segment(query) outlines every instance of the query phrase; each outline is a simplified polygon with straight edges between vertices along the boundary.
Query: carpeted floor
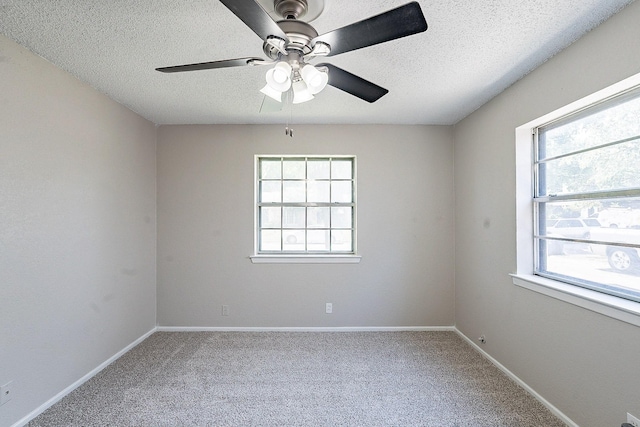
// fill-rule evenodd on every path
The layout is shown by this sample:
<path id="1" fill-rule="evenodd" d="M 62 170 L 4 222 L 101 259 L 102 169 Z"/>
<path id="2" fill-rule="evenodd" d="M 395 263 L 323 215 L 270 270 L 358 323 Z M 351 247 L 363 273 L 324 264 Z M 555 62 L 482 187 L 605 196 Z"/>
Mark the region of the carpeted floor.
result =
<path id="1" fill-rule="evenodd" d="M 565 425 L 536 400 L 485 359 L 453 332 L 157 332 L 29 423 L 29 426 L 431 426 L 552 427 Z"/>

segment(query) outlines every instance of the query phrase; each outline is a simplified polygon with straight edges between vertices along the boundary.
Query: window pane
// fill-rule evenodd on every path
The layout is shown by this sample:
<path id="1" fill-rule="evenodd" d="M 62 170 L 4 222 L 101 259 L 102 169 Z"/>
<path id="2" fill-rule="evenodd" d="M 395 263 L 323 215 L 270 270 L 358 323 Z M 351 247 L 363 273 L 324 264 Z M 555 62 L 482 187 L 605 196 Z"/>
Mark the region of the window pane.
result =
<path id="1" fill-rule="evenodd" d="M 283 189 L 283 202 L 295 203 L 296 202 L 305 202 L 305 181 L 282 181 Z"/>
<path id="2" fill-rule="evenodd" d="M 315 203 L 328 203 L 330 200 L 330 181 L 308 181 L 307 184 L 307 189 L 308 193 L 307 196 L 308 202 Z"/>
<path id="3" fill-rule="evenodd" d="M 349 230 L 331 230 L 331 247 L 332 251 L 343 251 L 348 252 L 352 251 L 352 232 Z"/>
<path id="4" fill-rule="evenodd" d="M 264 203 L 270 203 L 274 202 L 277 203 L 281 202 L 281 181 L 264 181 L 260 183 L 260 201 Z"/>
<path id="5" fill-rule="evenodd" d="M 283 160 L 283 179 L 305 179 L 305 160 L 295 159 L 297 160 Z"/>
<path id="6" fill-rule="evenodd" d="M 589 236 L 597 240 L 604 240 L 612 242 L 621 242 L 615 232 L 609 229 L 621 229 L 620 234 L 629 236 L 636 232 L 626 231 L 624 229 L 637 229 L 640 234 L 640 198 L 609 199 L 547 202 L 542 205 L 539 228 L 539 235 L 558 235 L 564 237 L 582 237 Z"/>
<path id="7" fill-rule="evenodd" d="M 640 114 L 640 97 L 637 97 L 639 91 L 635 91 L 612 101 L 595 106 L 578 115 L 572 116 L 546 127 L 540 128 L 542 137 L 540 143 L 541 159 L 565 154 L 579 150 L 596 146 L 640 135 L 640 122 L 638 118 Z"/>
<path id="8" fill-rule="evenodd" d="M 352 179 L 352 160 L 336 160 L 334 159 L 331 163 L 331 179 Z"/>
<path id="9" fill-rule="evenodd" d="M 309 207 L 307 210 L 308 219 L 307 217 L 307 228 L 330 228 L 329 214 L 330 216 L 330 208 L 326 207 Z"/>
<path id="10" fill-rule="evenodd" d="M 283 207 L 283 228 L 304 228 L 306 223 L 305 214 L 305 207 Z"/>
<path id="11" fill-rule="evenodd" d="M 261 160 L 260 165 L 260 179 L 281 179 L 281 160 L 268 160 Z"/>
<path id="12" fill-rule="evenodd" d="M 260 219 L 262 228 L 281 228 L 281 207 L 261 207 L 260 210 Z"/>
<path id="13" fill-rule="evenodd" d="M 596 217 L 589 218 L 585 215 L 596 215 L 594 210 L 590 209 L 588 205 L 594 202 L 554 202 L 545 204 L 544 216 L 541 215 L 539 227 L 539 234 L 544 235 L 555 235 L 563 237 L 580 238 L 588 238 L 590 234 L 590 229 L 596 227 L 601 227 Z"/>
<path id="14" fill-rule="evenodd" d="M 352 202 L 352 198 L 353 194 L 352 189 L 352 181 L 331 181 L 331 202 L 336 203 L 348 203 Z"/>
<path id="15" fill-rule="evenodd" d="M 640 139 L 549 161 L 540 171 L 544 174 L 541 181 L 545 184 L 541 189 L 542 195 L 555 195 L 587 192 L 628 189 L 640 187 Z"/>
<path id="16" fill-rule="evenodd" d="M 282 232 L 284 236 L 283 246 L 283 250 L 288 251 L 305 251 L 305 230 L 286 230 Z"/>
<path id="17" fill-rule="evenodd" d="M 598 289 L 604 287 L 610 292 L 615 291 L 615 287 L 622 288 L 619 290 L 628 296 L 640 298 L 640 261 L 638 249 L 608 245 L 569 243 L 560 248 L 556 246 L 558 242 L 548 241 L 545 257 L 545 268 L 540 272 L 553 274 L 585 286 Z"/>
<path id="18" fill-rule="evenodd" d="M 308 250 L 313 251 L 330 251 L 330 230 L 309 230 L 307 234 L 308 238 Z"/>
<path id="19" fill-rule="evenodd" d="M 602 204 L 602 208 L 598 214 L 598 219 L 603 226 L 611 228 L 623 228 L 640 229 L 640 197 L 629 198 L 614 200 L 605 200 Z"/>
<path id="20" fill-rule="evenodd" d="M 332 228 L 352 228 L 352 207 L 331 207 L 331 224 Z"/>
<path id="21" fill-rule="evenodd" d="M 279 251 L 282 249 L 281 242 L 282 239 L 280 230 L 262 230 L 260 234 L 260 250 L 265 251 Z"/>
<path id="22" fill-rule="evenodd" d="M 324 179 L 330 179 L 330 162 L 327 160 L 323 160 L 309 159 L 307 166 L 308 171 L 307 174 L 307 178 L 311 180 Z"/>

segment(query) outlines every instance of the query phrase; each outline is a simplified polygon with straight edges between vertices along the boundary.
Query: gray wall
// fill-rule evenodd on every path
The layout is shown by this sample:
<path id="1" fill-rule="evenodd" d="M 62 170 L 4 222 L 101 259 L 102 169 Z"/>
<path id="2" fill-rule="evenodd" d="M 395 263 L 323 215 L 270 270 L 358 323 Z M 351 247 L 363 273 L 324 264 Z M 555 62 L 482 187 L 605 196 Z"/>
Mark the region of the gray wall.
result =
<path id="1" fill-rule="evenodd" d="M 262 327 L 383 326 L 450 326 L 454 323 L 453 300 L 453 152 L 451 127 L 425 126 L 296 126 L 294 139 L 285 136 L 283 126 L 161 126 L 158 135 L 158 324 L 170 326 Z M 252 264 L 248 257 L 253 251 L 254 197 L 254 158 L 255 154 L 348 154 L 357 156 L 358 189 L 358 246 L 362 259 L 358 265 Z M 325 302 L 333 303 L 334 314 L 325 314 Z M 229 316 L 221 316 L 222 304 L 229 305 Z"/>
<path id="2" fill-rule="evenodd" d="M 509 276 L 516 268 L 515 175 L 515 154 L 514 131 L 516 127 L 636 73 L 640 72 L 640 2 L 636 2 L 536 70 L 470 116 L 455 126 L 456 260 L 456 326 L 467 336 L 475 340 L 481 333 L 487 335 L 485 350 L 582 427 L 618 426 L 626 419 L 626 411 L 640 415 L 640 328 L 592 312 L 513 285 Z"/>
<path id="3" fill-rule="evenodd" d="M 152 124 L 4 37 L 0 39 L 0 385 L 13 380 L 13 399 L 0 408 L 0 426 L 7 426 L 19 420 L 154 327 L 156 306 L 155 295 L 155 152 L 156 130 Z"/>

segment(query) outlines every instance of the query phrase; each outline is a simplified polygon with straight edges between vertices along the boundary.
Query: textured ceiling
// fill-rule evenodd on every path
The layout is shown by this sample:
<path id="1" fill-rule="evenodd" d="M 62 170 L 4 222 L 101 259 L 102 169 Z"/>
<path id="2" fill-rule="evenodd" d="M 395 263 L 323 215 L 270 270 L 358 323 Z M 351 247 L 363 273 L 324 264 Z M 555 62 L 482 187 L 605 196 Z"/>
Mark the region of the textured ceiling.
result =
<path id="1" fill-rule="evenodd" d="M 264 96 L 259 91 L 264 84 L 265 67 L 243 67 L 170 74 L 155 72 L 157 67 L 253 56 L 264 57 L 261 39 L 217 0 L 0 0 L 0 32 L 157 124 L 270 123 L 313 123 L 454 124 L 632 1 L 626 0 L 423 0 L 419 2 L 429 25 L 427 32 L 329 58 L 325 60 L 388 89 L 389 93 L 372 105 L 330 86 L 309 102 L 295 105 L 291 111 L 260 112 Z M 320 34 L 361 20 L 404 4 L 405 0 L 324 0 L 324 9 L 312 24 Z"/>

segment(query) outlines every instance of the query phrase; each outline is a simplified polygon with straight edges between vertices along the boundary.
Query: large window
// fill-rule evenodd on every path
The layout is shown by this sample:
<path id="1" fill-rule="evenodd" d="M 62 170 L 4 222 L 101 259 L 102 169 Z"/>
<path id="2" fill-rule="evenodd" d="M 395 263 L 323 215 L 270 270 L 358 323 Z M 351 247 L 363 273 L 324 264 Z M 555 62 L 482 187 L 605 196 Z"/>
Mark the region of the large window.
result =
<path id="1" fill-rule="evenodd" d="M 608 98 L 534 128 L 533 155 L 533 204 L 534 274 L 634 301 L 640 302 L 640 89 L 636 88 Z"/>
<path id="2" fill-rule="evenodd" d="M 327 254 L 355 254 L 356 175 L 355 158 L 351 156 L 316 156 L 312 157 L 288 156 L 256 156 L 256 254 L 292 254 L 296 255 Z"/>

